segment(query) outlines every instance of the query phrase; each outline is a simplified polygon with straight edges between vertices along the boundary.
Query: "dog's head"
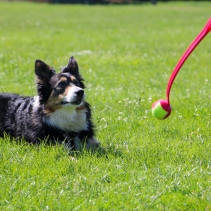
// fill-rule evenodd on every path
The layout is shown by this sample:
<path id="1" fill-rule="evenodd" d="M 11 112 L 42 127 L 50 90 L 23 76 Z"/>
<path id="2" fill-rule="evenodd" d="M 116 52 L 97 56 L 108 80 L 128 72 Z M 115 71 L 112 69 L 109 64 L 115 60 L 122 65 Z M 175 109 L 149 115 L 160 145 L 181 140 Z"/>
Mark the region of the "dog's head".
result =
<path id="1" fill-rule="evenodd" d="M 85 87 L 83 83 L 83 79 L 80 75 L 78 65 L 74 57 L 70 57 L 69 61 L 66 67 L 64 67 L 60 73 L 56 74 L 55 70 L 40 60 L 35 60 L 35 73 L 37 77 L 37 90 L 39 97 L 40 104 L 43 105 L 46 113 L 51 113 L 58 109 L 72 108 L 76 108 L 80 106 L 84 99 L 84 89 Z"/>

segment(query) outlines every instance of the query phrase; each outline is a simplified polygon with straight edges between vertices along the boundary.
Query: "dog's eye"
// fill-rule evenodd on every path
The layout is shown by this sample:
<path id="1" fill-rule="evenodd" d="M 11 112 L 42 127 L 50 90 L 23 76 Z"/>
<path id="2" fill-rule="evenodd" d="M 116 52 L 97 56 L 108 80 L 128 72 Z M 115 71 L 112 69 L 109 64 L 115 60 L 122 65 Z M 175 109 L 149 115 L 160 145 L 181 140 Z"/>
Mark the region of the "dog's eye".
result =
<path id="1" fill-rule="evenodd" d="M 66 86 L 66 82 L 60 82 L 57 87 L 60 88 L 64 88 Z"/>

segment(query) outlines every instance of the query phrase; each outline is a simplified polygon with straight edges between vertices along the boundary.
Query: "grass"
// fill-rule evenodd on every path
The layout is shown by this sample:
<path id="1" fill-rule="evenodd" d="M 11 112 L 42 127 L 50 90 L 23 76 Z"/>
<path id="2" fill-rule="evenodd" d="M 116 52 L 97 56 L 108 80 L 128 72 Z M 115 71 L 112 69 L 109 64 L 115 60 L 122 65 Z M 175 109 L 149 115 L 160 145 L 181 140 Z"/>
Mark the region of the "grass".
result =
<path id="1" fill-rule="evenodd" d="M 35 77 L 33 72 L 35 59 L 41 59 L 58 70 L 67 63 L 69 56 L 74 55 L 79 64 L 82 75 L 86 79 L 87 91 L 87 99 L 93 107 L 93 119 L 97 127 L 97 136 L 104 149 L 94 153 L 83 151 L 76 155 L 74 160 L 61 146 L 32 146 L 25 143 L 17 144 L 6 135 L 0 141 L 0 209 L 5 211 L 16 210 L 102 210 L 211 210 L 211 161 L 210 102 L 211 98 L 210 87 L 211 74 L 210 69 L 211 47 L 211 35 L 207 36 L 191 55 L 181 70 L 172 88 L 171 95 L 171 103 L 174 110 L 170 117 L 164 121 L 157 121 L 151 114 L 151 106 L 154 101 L 165 97 L 166 84 L 174 67 L 185 50 L 203 27 L 210 16 L 210 2 L 195 2 L 159 3 L 155 6 L 150 4 L 132 5 L 106 5 L 102 6 L 37 4 L 29 3 L 10 3 L 0 2 L 0 70 L 1 92 L 13 92 L 24 95 L 35 95 Z"/>

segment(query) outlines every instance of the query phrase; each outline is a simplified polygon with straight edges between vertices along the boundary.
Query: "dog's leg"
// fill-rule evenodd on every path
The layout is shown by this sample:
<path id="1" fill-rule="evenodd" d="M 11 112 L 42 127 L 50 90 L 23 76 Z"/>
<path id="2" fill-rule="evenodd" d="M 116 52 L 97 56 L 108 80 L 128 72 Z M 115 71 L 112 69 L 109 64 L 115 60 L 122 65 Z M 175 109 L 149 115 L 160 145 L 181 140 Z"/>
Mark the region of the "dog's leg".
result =
<path id="1" fill-rule="evenodd" d="M 100 146 L 100 142 L 93 136 L 88 138 L 87 138 L 85 142 L 78 137 L 77 136 L 74 140 L 74 144 L 75 150 L 80 150 L 84 148 L 85 146 L 88 149 L 96 149 Z M 86 146 L 85 144 L 86 142 Z"/>
<path id="2" fill-rule="evenodd" d="M 76 151 L 81 150 L 83 147 L 80 139 L 76 136 L 74 140 L 74 147 Z"/>
<path id="3" fill-rule="evenodd" d="M 100 146 L 100 142 L 93 136 L 87 139 L 87 145 L 86 145 L 88 149 L 96 149 Z"/>

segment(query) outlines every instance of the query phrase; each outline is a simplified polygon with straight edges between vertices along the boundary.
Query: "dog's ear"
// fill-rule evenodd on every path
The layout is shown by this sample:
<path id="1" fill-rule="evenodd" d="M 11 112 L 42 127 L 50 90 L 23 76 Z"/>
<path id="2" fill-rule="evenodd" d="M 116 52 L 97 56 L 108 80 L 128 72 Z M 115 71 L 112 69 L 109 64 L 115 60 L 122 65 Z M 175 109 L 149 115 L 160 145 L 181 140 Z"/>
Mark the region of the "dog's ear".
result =
<path id="1" fill-rule="evenodd" d="M 55 70 L 46 64 L 42 61 L 40 60 L 36 60 L 35 63 L 35 74 L 37 75 L 38 79 L 46 81 L 49 81 L 51 77 L 55 74 Z"/>
<path id="2" fill-rule="evenodd" d="M 66 67 L 63 68 L 62 72 L 65 73 L 67 72 L 75 76 L 79 76 L 79 70 L 77 62 L 73 56 L 71 56 L 68 63 Z"/>
<path id="3" fill-rule="evenodd" d="M 40 102 L 41 104 L 46 103 L 51 93 L 51 89 L 49 81 L 50 81 L 51 77 L 55 74 L 56 74 L 54 69 L 49 66 L 42 61 L 40 60 L 36 60 L 35 63 L 35 73 L 37 76 L 37 90 L 39 97 Z"/>
<path id="4" fill-rule="evenodd" d="M 65 66 L 61 72 L 64 73 L 69 73 L 75 76 L 79 82 L 81 87 L 84 88 L 85 88 L 85 86 L 83 82 L 81 82 L 85 80 L 81 77 L 81 76 L 79 72 L 79 68 L 77 63 L 74 57 L 72 56 L 71 56 L 68 63 L 66 67 Z"/>

